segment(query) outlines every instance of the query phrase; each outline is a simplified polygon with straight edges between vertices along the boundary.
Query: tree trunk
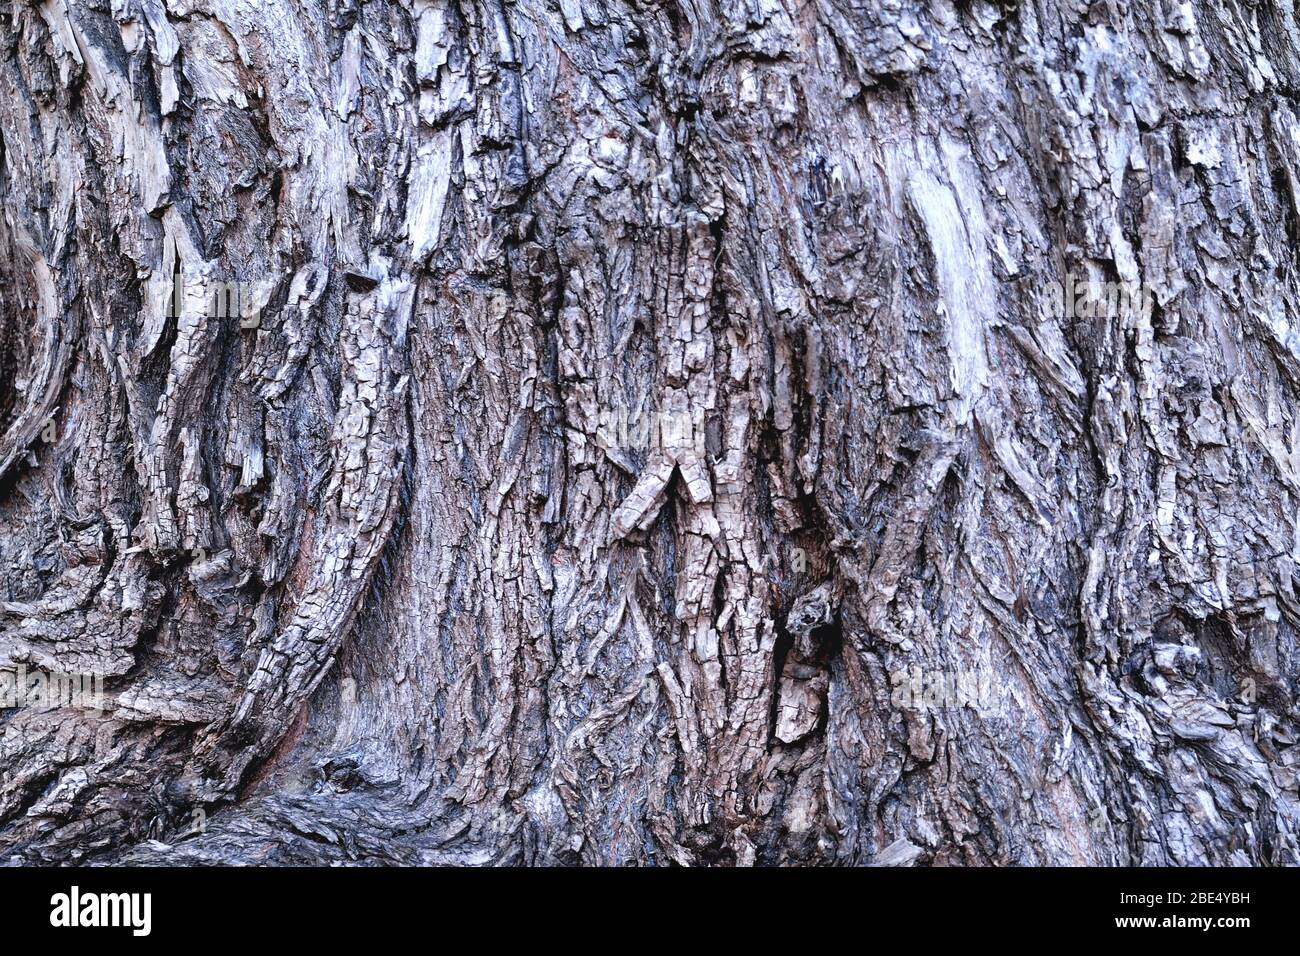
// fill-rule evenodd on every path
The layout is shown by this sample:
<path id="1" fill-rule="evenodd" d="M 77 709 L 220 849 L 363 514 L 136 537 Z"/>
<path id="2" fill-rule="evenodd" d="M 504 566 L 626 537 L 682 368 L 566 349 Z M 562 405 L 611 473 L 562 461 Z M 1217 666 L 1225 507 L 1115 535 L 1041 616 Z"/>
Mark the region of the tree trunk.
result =
<path id="1" fill-rule="evenodd" d="M 1296 565 L 1300 558 L 1300 119 L 1300 30 L 1292 4 L 1266 0 L 660 2 L 543 0 L 10 0 L 0 18 L 0 664 L 17 690 L 74 674 L 103 699 L 19 696 L 0 715 L 0 859 L 15 862 L 774 864 L 1300 864 Z"/>

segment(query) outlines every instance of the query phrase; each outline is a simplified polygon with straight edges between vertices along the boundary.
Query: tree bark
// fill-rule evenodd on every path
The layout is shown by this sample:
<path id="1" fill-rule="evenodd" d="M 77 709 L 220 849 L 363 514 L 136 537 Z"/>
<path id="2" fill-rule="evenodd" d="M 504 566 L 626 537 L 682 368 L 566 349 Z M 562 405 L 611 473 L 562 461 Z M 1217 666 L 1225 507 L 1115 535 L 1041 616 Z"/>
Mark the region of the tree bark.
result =
<path id="1" fill-rule="evenodd" d="M 101 678 L 103 707 L 17 706 L 0 712 L 0 859 L 19 863 L 991 864 L 1300 864 L 1296 562 L 1300 561 L 1300 118 L 1300 32 L 1293 4 L 1271 0 L 648 2 L 641 0 L 10 0 L 0 23 L 0 668 Z M 1075 305 L 1076 282 L 1142 289 L 1143 297 Z"/>

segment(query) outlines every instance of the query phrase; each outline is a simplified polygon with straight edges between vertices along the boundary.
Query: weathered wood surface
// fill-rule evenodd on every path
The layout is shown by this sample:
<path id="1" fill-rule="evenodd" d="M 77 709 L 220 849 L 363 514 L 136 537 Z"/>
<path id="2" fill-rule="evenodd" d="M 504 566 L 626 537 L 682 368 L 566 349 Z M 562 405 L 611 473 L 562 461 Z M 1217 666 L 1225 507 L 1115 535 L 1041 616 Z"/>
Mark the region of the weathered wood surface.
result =
<path id="1" fill-rule="evenodd" d="M 498 0 L 47 0 L 0 7 L 0 665 L 102 677 L 104 709 L 21 707 L 0 712 L 0 859 L 10 862 L 403 862 L 649 864 L 1297 864 L 1297 562 L 1300 558 L 1300 118 L 1300 25 L 1283 0 L 1065 2 Z M 1061 314 L 1050 289 L 1067 278 L 1140 284 L 1153 301 Z M 213 290 L 231 282 L 241 307 L 213 309 Z"/>

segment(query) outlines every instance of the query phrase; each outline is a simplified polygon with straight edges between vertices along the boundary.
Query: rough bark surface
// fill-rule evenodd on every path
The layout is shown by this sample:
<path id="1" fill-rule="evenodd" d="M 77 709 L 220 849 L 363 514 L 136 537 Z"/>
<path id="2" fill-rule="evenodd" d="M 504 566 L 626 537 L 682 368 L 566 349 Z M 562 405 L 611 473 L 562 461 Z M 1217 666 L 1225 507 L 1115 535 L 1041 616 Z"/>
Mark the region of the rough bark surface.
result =
<path id="1" fill-rule="evenodd" d="M 676 864 L 1300 864 L 1297 722 L 1300 525 L 1300 26 L 1290 0 L 971 0 L 321 0 L 9 0 L 0 19 L 0 665 L 101 676 L 105 710 L 23 706 L 0 712 L 0 858 L 6 862 Z M 1155 307 L 1054 313 L 1049 285 L 1069 275 L 1149 287 Z M 983 704 L 900 706 L 897 673 L 980 675 L 994 690 Z M 256 318 L 212 307 L 213 292 L 233 282 Z"/>

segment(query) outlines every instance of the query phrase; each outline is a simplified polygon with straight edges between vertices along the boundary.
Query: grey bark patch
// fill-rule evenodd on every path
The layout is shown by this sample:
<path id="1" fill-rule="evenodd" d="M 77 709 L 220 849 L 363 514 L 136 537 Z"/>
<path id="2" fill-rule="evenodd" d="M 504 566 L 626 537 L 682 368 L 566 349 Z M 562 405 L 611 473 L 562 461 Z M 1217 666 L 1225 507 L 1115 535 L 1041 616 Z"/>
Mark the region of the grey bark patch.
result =
<path id="1" fill-rule="evenodd" d="M 23 706 L 0 711 L 0 858 L 9 861 L 735 865 L 1300 864 L 1296 732 L 1300 366 L 1295 259 L 1300 67 L 1290 13 L 1257 18 L 1244 3 L 1094 5 L 1085 27 L 1061 4 L 776 2 L 714 7 L 385 0 L 340 4 L 54 0 L 0 10 L 0 670 L 41 669 L 103 681 L 103 710 Z M 1142 291 L 1065 308 L 1065 285 Z M 213 291 L 236 288 L 241 308 L 209 309 Z M 920 675 L 921 701 L 898 694 L 898 674 Z"/>

